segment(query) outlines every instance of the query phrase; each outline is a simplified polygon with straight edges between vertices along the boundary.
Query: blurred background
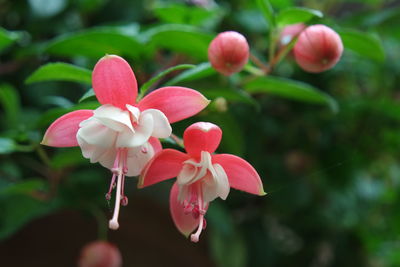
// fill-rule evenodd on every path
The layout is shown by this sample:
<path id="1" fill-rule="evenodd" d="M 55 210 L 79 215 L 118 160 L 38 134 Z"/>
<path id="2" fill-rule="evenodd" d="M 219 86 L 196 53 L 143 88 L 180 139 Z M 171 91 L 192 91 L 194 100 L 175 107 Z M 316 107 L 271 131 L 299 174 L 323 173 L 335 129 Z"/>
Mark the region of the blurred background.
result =
<path id="1" fill-rule="evenodd" d="M 2 266 L 76 266 L 82 246 L 105 236 L 120 249 L 125 266 L 214 266 L 218 267 L 265 266 L 308 266 L 313 267 L 336 266 L 400 266 L 400 151 L 399 123 L 400 119 L 400 2 L 377 0 L 303 0 L 270 0 L 280 22 L 279 26 L 271 27 L 260 8 L 259 1 L 221 1 L 199 0 L 182 1 L 106 0 L 0 0 L 0 254 Z M 121 210 L 119 231 L 107 231 L 108 220 L 112 215 L 113 198 L 109 204 L 105 199 L 110 177 L 109 171 L 83 158 L 79 148 L 55 149 L 39 145 L 45 130 L 59 116 L 75 109 L 99 107 L 91 92 L 90 72 L 98 59 L 106 54 L 118 54 L 128 60 L 134 70 L 140 86 L 161 71 L 179 64 L 193 64 L 195 68 L 170 72 L 156 83 L 153 88 L 168 84 L 184 86 L 198 90 L 214 101 L 198 116 L 172 125 L 174 133 L 180 136 L 185 128 L 195 121 L 209 121 L 219 124 L 224 132 L 223 141 L 217 152 L 235 154 L 244 158 L 256 168 L 262 178 L 267 196 L 259 197 L 232 190 L 227 200 L 215 200 L 207 213 L 207 227 L 198 244 L 191 243 L 176 230 L 169 215 L 168 203 L 171 180 L 140 190 L 136 189 L 137 178 L 129 178 L 126 185 L 129 205 Z M 269 76 L 256 76 L 252 62 L 240 73 L 226 77 L 213 70 L 207 60 L 207 46 L 219 31 L 235 30 L 246 36 L 254 56 L 267 64 L 270 48 L 277 45 L 279 32 L 284 26 L 299 21 L 291 16 L 295 6 L 318 10 L 304 20 L 307 24 L 326 24 L 341 35 L 345 49 L 340 62 L 331 70 L 318 74 L 306 73 L 297 66 L 290 54 L 278 64 Z M 61 62 L 73 65 L 58 64 L 36 71 L 44 64 Z M 172 142 L 164 142 L 164 147 L 176 147 Z M 312 93 L 303 95 L 304 87 Z M 284 94 L 280 88 L 289 89 Z"/>

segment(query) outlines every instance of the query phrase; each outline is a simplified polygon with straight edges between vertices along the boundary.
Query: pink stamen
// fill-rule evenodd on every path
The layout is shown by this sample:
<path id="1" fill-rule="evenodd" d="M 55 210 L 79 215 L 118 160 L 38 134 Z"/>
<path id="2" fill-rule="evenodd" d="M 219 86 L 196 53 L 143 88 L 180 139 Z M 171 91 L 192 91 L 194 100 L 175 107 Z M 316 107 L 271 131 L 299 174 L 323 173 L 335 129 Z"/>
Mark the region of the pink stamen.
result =
<path id="1" fill-rule="evenodd" d="M 197 231 L 193 234 L 191 236 L 191 241 L 197 243 L 199 240 L 200 235 L 203 229 L 205 229 L 206 225 L 206 220 L 205 222 L 204 216 L 206 212 L 204 208 L 203 196 L 202 195 L 201 185 L 199 184 L 198 183 L 197 202 L 193 209 L 192 213 L 194 217 L 194 218 L 199 220 L 199 225 Z"/>
<path id="2" fill-rule="evenodd" d="M 109 222 L 109 228 L 113 230 L 117 230 L 119 227 L 118 219 L 120 206 L 121 198 L 121 185 L 123 173 L 118 175 L 117 183 L 116 196 L 114 212 L 112 219 Z"/>
<path id="3" fill-rule="evenodd" d="M 119 175 L 120 169 L 120 159 L 121 149 L 118 149 L 115 161 L 114 162 L 113 166 L 111 170 L 114 174 Z"/>
<path id="4" fill-rule="evenodd" d="M 106 195 L 106 199 L 109 201 L 111 198 L 111 193 L 113 189 L 115 186 L 115 180 L 116 176 L 117 175 L 113 174 L 111 183 L 110 184 L 109 190 L 107 194 Z"/>
<path id="5" fill-rule="evenodd" d="M 148 153 L 148 149 L 144 146 L 141 147 L 141 152 L 145 154 Z"/>

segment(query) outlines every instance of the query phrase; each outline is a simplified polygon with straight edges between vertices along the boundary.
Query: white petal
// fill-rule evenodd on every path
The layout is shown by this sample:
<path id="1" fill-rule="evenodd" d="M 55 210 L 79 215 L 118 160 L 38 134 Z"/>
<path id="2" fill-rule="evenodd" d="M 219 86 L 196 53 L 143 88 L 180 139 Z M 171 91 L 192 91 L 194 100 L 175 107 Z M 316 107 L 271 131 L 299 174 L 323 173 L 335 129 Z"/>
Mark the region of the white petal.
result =
<path id="1" fill-rule="evenodd" d="M 86 158 L 90 159 L 91 164 L 92 163 L 94 163 L 98 162 L 101 157 L 109 151 L 114 149 L 100 147 L 95 145 L 90 144 L 88 143 L 77 135 L 77 139 L 78 143 L 81 148 L 83 156 Z"/>
<path id="2" fill-rule="evenodd" d="M 154 150 L 152 146 L 148 143 L 145 143 L 142 147 L 138 147 L 132 148 L 128 150 L 128 160 L 127 158 L 128 171 L 127 176 L 136 176 L 140 174 L 143 168 L 147 163 L 154 155 Z"/>
<path id="3" fill-rule="evenodd" d="M 126 107 L 131 114 L 133 121 L 134 122 L 138 122 L 140 114 L 140 110 L 138 108 L 128 104 L 127 103 Z"/>
<path id="4" fill-rule="evenodd" d="M 223 168 L 220 164 L 214 164 L 213 166 L 215 170 L 216 174 L 216 176 L 214 176 L 214 180 L 216 184 L 217 191 L 217 195 L 222 199 L 224 200 L 226 199 L 228 195 L 230 190 L 230 186 L 228 178 Z"/>
<path id="5" fill-rule="evenodd" d="M 92 117 L 80 124 L 83 126 L 78 130 L 77 135 L 87 143 L 92 145 L 96 145 L 103 148 L 108 148 L 113 146 L 115 142 L 116 136 L 116 132 L 103 125 L 94 118 Z"/>
<path id="6" fill-rule="evenodd" d="M 198 172 L 198 168 L 194 166 L 191 164 L 184 164 L 181 171 L 180 172 L 177 177 L 177 181 L 178 185 L 184 185 L 188 184 L 194 179 Z"/>
<path id="7" fill-rule="evenodd" d="M 101 123 L 115 131 L 121 132 L 120 131 L 126 130 L 127 127 L 129 129 L 134 132 L 130 118 L 129 112 L 113 106 L 106 104 L 108 105 L 103 105 L 98 108 L 94 111 L 94 113 L 93 117 L 99 120 Z"/>
<path id="8" fill-rule="evenodd" d="M 154 126 L 152 134 L 153 137 L 160 138 L 166 138 L 170 136 L 172 132 L 172 129 L 168 120 L 164 113 L 159 110 L 155 109 L 148 109 L 142 112 L 142 116 L 145 114 L 151 114 L 153 118 L 154 122 Z"/>
<path id="9" fill-rule="evenodd" d="M 131 137 L 130 139 L 126 138 L 126 133 L 123 133 L 123 138 L 122 136 L 120 141 L 118 137 L 117 144 L 116 142 L 117 147 L 136 147 L 144 145 L 148 140 L 151 136 L 151 134 L 153 130 L 154 123 L 153 118 L 150 114 L 142 114 L 139 119 L 139 123 L 135 129 L 135 133 Z"/>
<path id="10" fill-rule="evenodd" d="M 209 172 L 205 178 L 201 181 L 202 185 L 202 189 L 203 199 L 204 202 L 210 202 L 214 200 L 214 199 L 218 197 L 217 188 L 217 186 L 214 179 L 210 173 Z"/>

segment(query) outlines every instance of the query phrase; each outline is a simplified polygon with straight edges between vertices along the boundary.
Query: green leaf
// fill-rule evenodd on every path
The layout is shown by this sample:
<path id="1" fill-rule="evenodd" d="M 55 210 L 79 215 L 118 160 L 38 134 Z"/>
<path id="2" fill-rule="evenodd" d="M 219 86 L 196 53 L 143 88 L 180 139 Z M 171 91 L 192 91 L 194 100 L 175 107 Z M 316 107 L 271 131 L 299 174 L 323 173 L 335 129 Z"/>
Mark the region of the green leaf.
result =
<path id="1" fill-rule="evenodd" d="M 188 25 L 194 25 L 199 26 L 204 24 L 207 22 L 212 22 L 217 21 L 222 17 L 222 13 L 220 9 L 216 6 L 208 8 L 203 8 L 195 6 L 189 6 L 185 4 L 178 3 L 174 3 L 156 2 L 153 8 L 154 14 L 162 21 L 166 23 L 176 23 Z"/>
<path id="2" fill-rule="evenodd" d="M 145 95 L 145 94 L 151 86 L 157 82 L 162 78 L 172 72 L 178 70 L 186 69 L 190 69 L 195 67 L 195 65 L 187 64 L 181 64 L 167 69 L 161 72 L 154 77 L 152 78 L 141 86 L 140 91 L 139 99 Z"/>
<path id="3" fill-rule="evenodd" d="M 316 88 L 308 84 L 301 82 L 293 80 L 269 76 L 267 77 L 260 77 L 248 83 L 244 86 L 247 91 L 251 93 L 266 93 L 283 97 L 304 102 L 316 104 L 325 104 L 329 106 L 335 114 L 338 110 L 338 106 L 336 101 L 332 97 Z"/>
<path id="4" fill-rule="evenodd" d="M 192 57 L 200 59 L 207 59 L 207 52 L 208 46 L 212 39 L 213 39 L 214 35 L 199 29 L 199 28 L 187 25 L 170 24 L 168 25 L 163 25 L 154 27 L 142 34 L 143 40 L 158 48 L 161 47 L 173 51 L 177 52 L 184 53 Z"/>
<path id="5" fill-rule="evenodd" d="M 380 40 L 379 39 L 364 32 L 360 32 L 352 30 L 340 30 L 338 32 L 343 42 L 345 48 L 353 51 L 364 57 L 380 62 L 383 62 L 385 59 L 385 52 Z"/>
<path id="6" fill-rule="evenodd" d="M 40 179 L 30 179 L 17 183 L 13 183 L 1 188 L 0 191 L 0 195 L 8 195 L 12 194 L 21 195 L 28 195 L 36 191 L 43 190 L 45 189 L 45 181 Z"/>
<path id="7" fill-rule="evenodd" d="M 192 81 L 204 78 L 216 74 L 216 71 L 214 70 L 209 62 L 206 62 L 199 64 L 193 68 L 185 71 L 175 77 L 166 83 L 166 85 L 172 85 L 179 84 L 179 83 Z"/>
<path id="8" fill-rule="evenodd" d="M 323 17 L 323 13 L 317 10 L 305 8 L 296 7 L 292 7 L 283 10 L 278 14 L 276 19 L 279 26 L 283 26 L 291 24 L 306 22 L 316 17 L 321 18 Z"/>
<path id="9" fill-rule="evenodd" d="M 0 154 L 8 154 L 13 152 L 17 150 L 17 146 L 16 142 L 12 139 L 8 138 L 0 137 Z"/>
<path id="10" fill-rule="evenodd" d="M 5 114 L 7 126 L 12 127 L 16 125 L 17 124 L 20 113 L 20 98 L 17 91 L 11 86 L 7 84 L 1 84 L 0 87 L 0 104 L 3 106 Z"/>
<path id="11" fill-rule="evenodd" d="M 74 56 L 84 56 L 97 59 L 107 54 L 114 54 L 136 58 L 139 56 L 142 50 L 142 46 L 139 41 L 130 34 L 128 34 L 121 30 L 110 28 L 98 28 L 70 34 L 67 34 L 57 38 L 49 43 L 46 50 L 50 54 L 73 57 Z"/>
<path id="12" fill-rule="evenodd" d="M 86 92 L 85 93 L 81 98 L 80 98 L 78 102 L 80 103 L 88 99 L 94 98 L 96 96 L 94 91 L 93 88 L 91 88 Z"/>
<path id="13" fill-rule="evenodd" d="M 71 108 L 65 109 L 67 108 L 55 108 L 50 110 L 43 114 L 40 118 L 36 123 L 36 127 L 40 127 L 40 128 L 44 127 L 48 127 L 51 123 L 61 116 L 67 113 L 75 110 L 84 109 L 93 109 L 93 110 L 99 107 L 101 105 L 97 102 L 84 102 L 86 103 L 81 103 Z"/>
<path id="14" fill-rule="evenodd" d="M 21 33 L 19 32 L 8 31 L 3 28 L 0 27 L 0 52 L 21 38 Z"/>
<path id="15" fill-rule="evenodd" d="M 257 0 L 257 4 L 259 8 L 263 14 L 265 18 L 271 27 L 275 26 L 275 16 L 274 11 L 269 1 L 267 0 Z"/>
<path id="16" fill-rule="evenodd" d="M 68 167 L 77 167 L 75 166 L 83 165 L 89 163 L 89 161 L 82 156 L 82 153 L 80 148 L 69 148 L 69 149 L 61 151 L 51 158 L 51 167 L 55 169 L 60 169 Z"/>
<path id="17" fill-rule="evenodd" d="M 64 63 L 58 62 L 60 63 L 49 63 L 43 66 L 38 69 L 27 78 L 25 82 L 28 84 L 39 82 L 50 81 L 68 81 L 79 82 L 87 84 L 91 84 L 91 77 L 92 73 L 90 70 L 76 66 L 71 64 Z"/>

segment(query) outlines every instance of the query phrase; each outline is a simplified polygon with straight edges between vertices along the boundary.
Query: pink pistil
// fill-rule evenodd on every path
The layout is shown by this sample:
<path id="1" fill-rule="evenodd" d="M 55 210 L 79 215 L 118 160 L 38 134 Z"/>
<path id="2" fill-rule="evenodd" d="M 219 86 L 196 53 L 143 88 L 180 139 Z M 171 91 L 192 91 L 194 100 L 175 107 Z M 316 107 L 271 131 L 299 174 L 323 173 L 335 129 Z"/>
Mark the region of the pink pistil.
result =
<path id="1" fill-rule="evenodd" d="M 206 221 L 204 217 L 206 210 L 204 209 L 204 205 L 201 187 L 201 185 L 198 185 L 197 200 L 195 204 L 193 205 L 192 214 L 194 218 L 199 220 L 199 225 L 197 231 L 193 234 L 191 236 L 191 241 L 197 243 L 199 240 L 200 235 L 203 229 L 205 229 L 206 225 Z M 193 191 L 191 198 L 193 199 L 194 192 Z"/>
<path id="2" fill-rule="evenodd" d="M 109 191 L 106 195 L 106 199 L 110 199 L 112 190 L 115 186 L 115 179 L 117 179 L 115 206 L 113 216 L 109 223 L 109 228 L 115 230 L 119 229 L 118 217 L 119 215 L 120 205 L 126 206 L 128 203 L 128 198 L 124 194 L 124 188 L 125 176 L 128 170 L 127 167 L 127 150 L 122 148 L 118 150 L 114 164 L 112 170 L 113 176 Z"/>

